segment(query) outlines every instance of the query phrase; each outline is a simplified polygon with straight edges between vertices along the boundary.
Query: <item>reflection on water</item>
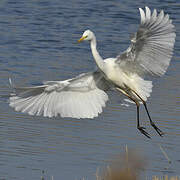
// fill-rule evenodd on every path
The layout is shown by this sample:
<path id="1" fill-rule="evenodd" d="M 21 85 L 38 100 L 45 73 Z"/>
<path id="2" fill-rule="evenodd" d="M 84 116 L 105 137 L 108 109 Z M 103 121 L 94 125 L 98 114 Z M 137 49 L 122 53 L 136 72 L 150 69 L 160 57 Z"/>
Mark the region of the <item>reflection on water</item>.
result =
<path id="1" fill-rule="evenodd" d="M 149 99 L 148 104 L 153 119 L 166 134 L 163 138 L 159 137 L 154 130 L 150 127 L 147 116 L 142 106 L 141 109 L 141 122 L 147 127 L 147 131 L 152 135 L 152 140 L 150 140 L 140 134 L 136 128 L 136 117 L 135 106 L 125 107 L 120 105 L 119 95 L 110 91 L 111 101 L 108 102 L 103 114 L 93 120 L 87 119 L 80 120 L 60 117 L 51 119 L 47 118 L 30 116 L 16 112 L 9 108 L 7 102 L 7 98 L 0 98 L 1 105 L 0 128 L 0 179 L 40 179 L 43 169 L 48 176 L 53 175 L 54 179 L 79 179 L 82 177 L 88 177 L 88 179 L 94 179 L 94 174 L 97 167 L 106 165 L 108 160 L 112 155 L 124 151 L 126 143 L 131 148 L 135 148 L 144 153 L 149 160 L 149 165 L 147 168 L 147 176 L 167 174 L 178 175 L 180 167 L 180 102 L 180 83 L 179 74 L 180 65 L 179 60 L 180 54 L 179 31 L 180 33 L 179 8 L 179 3 L 166 1 L 161 2 L 151 1 L 151 4 L 146 4 L 141 1 L 124 1 L 114 2 L 101 0 L 97 2 L 96 1 L 86 2 L 79 0 L 74 3 L 74 1 L 36 1 L 31 0 L 26 2 L 5 1 L 1 4 L 0 19 L 0 70 L 1 74 L 0 83 L 0 90 L 1 94 L 7 94 L 9 91 L 8 78 L 11 77 L 18 85 L 37 84 L 45 80 L 60 80 L 72 77 L 82 72 L 91 71 L 95 67 L 88 43 L 78 44 L 76 42 L 84 30 L 89 28 L 95 32 L 98 40 L 98 48 L 103 57 L 112 57 L 127 48 L 129 41 L 129 34 L 135 31 L 139 22 L 138 7 L 142 7 L 148 5 L 152 8 L 163 9 L 170 14 L 176 27 L 177 35 L 174 56 L 167 73 L 163 78 L 154 80 L 154 86 L 152 95 Z M 159 148 L 159 143 L 163 147 L 172 161 L 171 166 L 167 169 L 167 161 Z"/>

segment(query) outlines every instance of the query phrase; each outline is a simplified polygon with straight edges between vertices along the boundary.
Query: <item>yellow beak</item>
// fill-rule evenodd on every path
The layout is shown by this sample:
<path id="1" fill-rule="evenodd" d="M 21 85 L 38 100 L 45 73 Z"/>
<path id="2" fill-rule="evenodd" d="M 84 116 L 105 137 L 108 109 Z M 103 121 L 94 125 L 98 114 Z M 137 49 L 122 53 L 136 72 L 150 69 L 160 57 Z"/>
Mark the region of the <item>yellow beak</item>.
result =
<path id="1" fill-rule="evenodd" d="M 85 39 L 86 37 L 87 36 L 82 36 L 78 41 L 79 43 Z"/>

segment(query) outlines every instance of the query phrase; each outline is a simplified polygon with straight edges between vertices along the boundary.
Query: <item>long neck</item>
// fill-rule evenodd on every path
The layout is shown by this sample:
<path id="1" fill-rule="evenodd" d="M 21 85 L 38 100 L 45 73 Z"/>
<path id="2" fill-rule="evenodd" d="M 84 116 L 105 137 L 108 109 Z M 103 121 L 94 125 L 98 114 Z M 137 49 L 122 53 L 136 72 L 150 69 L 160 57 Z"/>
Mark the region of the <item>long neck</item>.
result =
<path id="1" fill-rule="evenodd" d="M 104 63 L 103 59 L 102 58 L 98 52 L 96 48 L 97 43 L 96 42 L 96 38 L 94 35 L 94 37 L 91 41 L 90 43 L 93 56 L 96 63 L 99 69 L 103 71 Z"/>

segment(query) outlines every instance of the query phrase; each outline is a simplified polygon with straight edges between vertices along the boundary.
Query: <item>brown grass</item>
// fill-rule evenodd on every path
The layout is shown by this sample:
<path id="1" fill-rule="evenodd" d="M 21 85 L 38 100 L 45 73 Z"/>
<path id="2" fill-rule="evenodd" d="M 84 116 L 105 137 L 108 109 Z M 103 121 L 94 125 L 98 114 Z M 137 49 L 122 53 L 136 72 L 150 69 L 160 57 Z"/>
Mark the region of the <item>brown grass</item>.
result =
<path id="1" fill-rule="evenodd" d="M 128 151 L 128 149 L 126 149 L 126 152 L 115 157 L 113 159 L 111 162 L 111 165 L 107 167 L 102 170 L 102 173 L 96 172 L 96 180 L 138 180 L 140 175 L 140 173 L 144 168 L 146 165 L 144 158 L 142 158 L 134 151 Z"/>
<path id="2" fill-rule="evenodd" d="M 176 176 L 172 177 L 165 176 L 161 177 L 153 176 L 152 180 L 180 180 L 180 177 Z"/>
<path id="3" fill-rule="evenodd" d="M 140 179 L 140 175 L 145 169 L 147 164 L 145 159 L 141 154 L 141 156 L 136 152 L 133 150 L 128 150 L 127 146 L 126 148 L 126 152 L 117 156 L 116 155 L 110 163 L 110 165 L 103 169 L 101 173 L 97 169 L 96 176 L 96 180 L 138 180 Z M 154 176 L 153 175 L 152 180 L 180 180 L 180 176 L 169 177 L 167 176 L 157 177 L 159 176 Z M 145 176 L 144 179 L 147 179 Z"/>

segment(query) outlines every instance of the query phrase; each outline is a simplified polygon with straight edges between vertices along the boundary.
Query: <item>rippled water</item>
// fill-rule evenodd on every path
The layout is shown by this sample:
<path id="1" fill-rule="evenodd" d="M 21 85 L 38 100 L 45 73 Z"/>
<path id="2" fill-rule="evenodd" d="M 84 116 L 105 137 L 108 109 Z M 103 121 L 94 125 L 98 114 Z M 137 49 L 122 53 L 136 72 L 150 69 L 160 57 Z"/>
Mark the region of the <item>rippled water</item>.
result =
<path id="1" fill-rule="evenodd" d="M 34 117 L 13 111 L 7 104 L 7 98 L 0 98 L 1 105 L 0 110 L 0 179 L 32 179 L 40 179 L 43 170 L 45 176 L 48 178 L 53 175 L 55 179 L 70 179 L 74 180 L 84 177 L 88 179 L 95 179 L 95 174 L 97 167 L 101 167 L 108 164 L 108 160 L 114 155 L 124 151 L 126 143 L 129 148 L 134 148 L 141 152 L 143 152 L 149 161 L 146 173 L 147 177 L 166 174 L 171 175 L 180 175 L 180 60 L 180 44 L 179 40 L 180 24 L 180 3 L 172 0 L 159 1 L 153 0 L 149 3 L 141 0 L 133 1 L 124 0 L 116 1 L 99 0 L 85 1 L 80 0 L 74 1 L 55 0 L 51 1 L 45 0 L 36 1 L 32 0 L 26 1 L 21 0 L 17 1 L 11 0 L 6 1 L 1 1 L 0 8 L 0 92 L 5 95 L 9 93 L 8 77 L 12 77 L 15 82 L 19 85 L 38 84 L 44 80 L 60 80 L 72 77 L 80 73 L 90 71 L 96 67 L 92 57 L 88 43 L 76 44 L 77 40 L 85 29 L 90 29 L 94 31 L 98 40 L 98 48 L 103 57 L 114 57 L 128 46 L 130 33 L 135 32 L 139 21 L 139 16 L 138 7 L 143 7 L 147 5 L 151 8 L 163 9 L 170 14 L 176 27 L 177 35 L 174 56 L 168 71 L 164 77 L 154 80 L 154 86 L 152 95 L 149 99 L 148 103 L 152 118 L 156 121 L 159 126 L 166 134 L 163 138 L 159 137 L 149 125 L 148 120 L 143 108 L 141 110 L 141 118 L 149 133 L 154 137 L 150 140 L 140 134 L 136 128 L 136 114 L 134 106 L 126 107 L 121 106 L 117 94 L 111 92 L 111 101 L 108 102 L 103 114 L 93 120 L 85 119 L 80 120 L 67 118 L 52 118 Z M 167 168 L 168 164 L 159 147 L 159 143 L 163 148 L 173 163 Z"/>

